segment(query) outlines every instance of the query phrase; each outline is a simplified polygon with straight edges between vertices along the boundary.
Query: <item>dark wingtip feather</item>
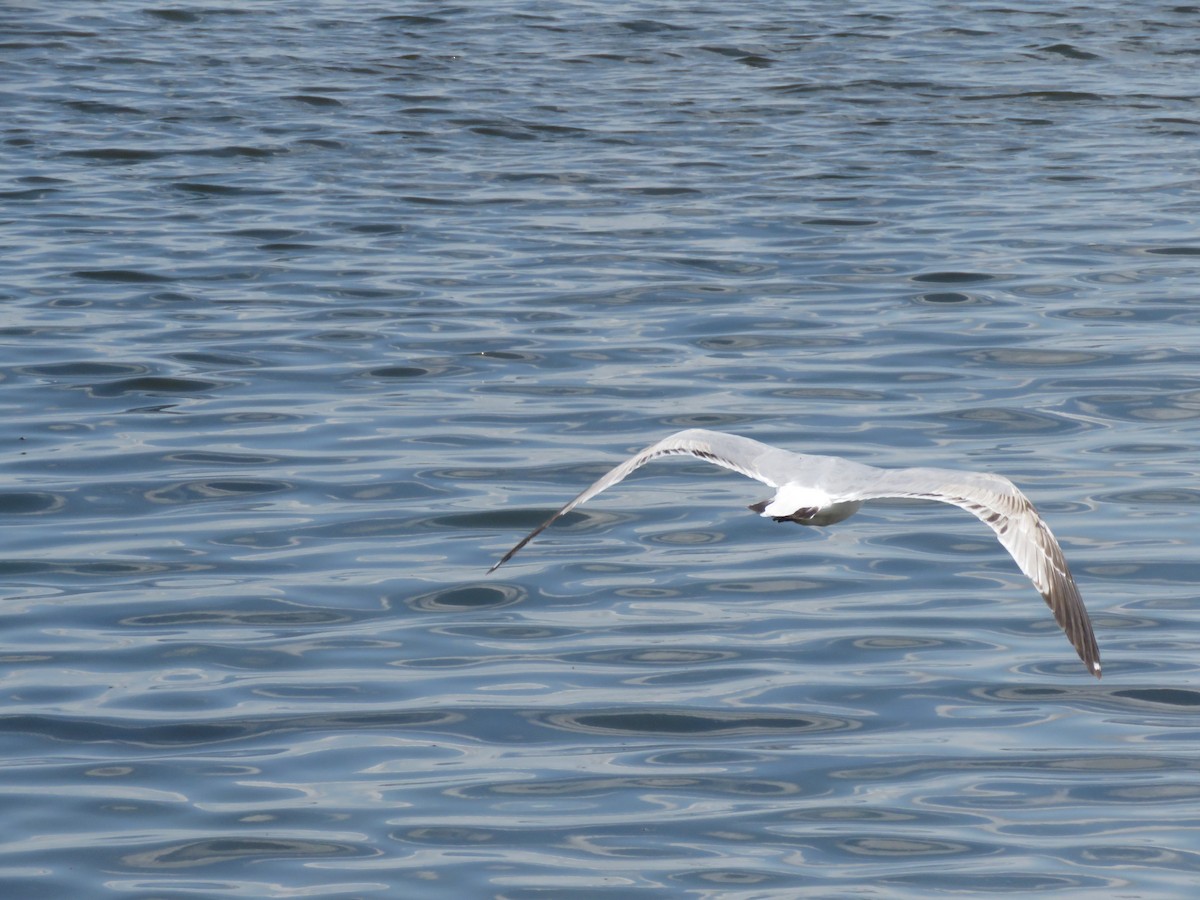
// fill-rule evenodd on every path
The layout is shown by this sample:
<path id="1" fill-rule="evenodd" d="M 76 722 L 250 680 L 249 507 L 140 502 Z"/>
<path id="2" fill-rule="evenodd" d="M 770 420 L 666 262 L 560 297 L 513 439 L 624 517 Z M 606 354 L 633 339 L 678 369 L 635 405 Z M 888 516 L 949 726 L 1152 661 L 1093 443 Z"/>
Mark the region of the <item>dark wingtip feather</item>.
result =
<path id="1" fill-rule="evenodd" d="M 542 526 L 524 538 L 512 548 L 497 562 L 489 568 L 487 574 L 490 574 L 508 561 L 546 526 Z"/>
<path id="2" fill-rule="evenodd" d="M 1057 585 L 1056 589 L 1042 593 L 1043 598 L 1052 611 L 1057 622 L 1089 672 L 1098 679 L 1103 675 L 1099 650 L 1088 614 L 1072 578 L 1068 572 L 1064 572 L 1064 582 Z"/>
<path id="3" fill-rule="evenodd" d="M 513 547 L 497 562 L 488 570 L 487 574 L 490 574 L 512 558 L 518 552 L 532 540 L 565 513 L 567 507 L 552 516 L 536 528 L 522 539 Z"/>

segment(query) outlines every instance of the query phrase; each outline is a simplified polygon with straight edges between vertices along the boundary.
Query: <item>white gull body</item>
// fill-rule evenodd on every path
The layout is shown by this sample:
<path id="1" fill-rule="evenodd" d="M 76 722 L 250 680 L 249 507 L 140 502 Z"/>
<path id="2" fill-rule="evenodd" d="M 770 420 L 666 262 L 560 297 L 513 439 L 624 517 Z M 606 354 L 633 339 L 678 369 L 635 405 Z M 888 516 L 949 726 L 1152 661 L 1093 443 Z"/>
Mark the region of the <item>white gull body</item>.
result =
<path id="1" fill-rule="evenodd" d="M 989 526 L 1026 576 L 1033 582 L 1090 673 L 1101 677 L 1100 655 L 1086 608 L 1056 539 L 1025 495 L 1009 479 L 993 474 L 934 468 L 882 469 L 837 457 L 794 453 L 744 437 L 701 429 L 688 429 L 662 439 L 611 470 L 522 539 L 488 571 L 494 571 L 560 517 L 656 458 L 672 455 L 690 455 L 740 473 L 776 489 L 774 496 L 749 507 L 764 517 L 818 527 L 842 521 L 858 510 L 864 501 L 887 498 L 911 498 L 945 502 L 967 510 Z"/>

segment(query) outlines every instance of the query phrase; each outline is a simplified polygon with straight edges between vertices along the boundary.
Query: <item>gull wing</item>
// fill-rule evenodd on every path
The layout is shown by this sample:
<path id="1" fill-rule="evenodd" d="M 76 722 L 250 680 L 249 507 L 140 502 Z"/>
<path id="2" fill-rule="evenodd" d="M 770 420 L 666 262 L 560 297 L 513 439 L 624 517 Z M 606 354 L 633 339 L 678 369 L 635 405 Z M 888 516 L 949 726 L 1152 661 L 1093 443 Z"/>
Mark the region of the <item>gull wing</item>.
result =
<path id="1" fill-rule="evenodd" d="M 559 518 L 596 495 L 621 481 L 636 469 L 657 458 L 673 455 L 690 455 L 742 474 L 776 488 L 779 484 L 775 472 L 780 465 L 759 465 L 764 462 L 769 463 L 781 456 L 795 456 L 749 438 L 701 429 L 688 429 L 674 434 L 650 446 L 613 469 L 570 501 L 520 541 L 489 569 L 489 573 L 503 565 L 536 536 Z"/>
<path id="2" fill-rule="evenodd" d="M 928 468 L 874 469 L 870 482 L 838 494 L 846 499 L 863 500 L 890 498 L 912 498 L 932 500 L 952 504 L 970 512 L 990 527 L 1025 575 L 1029 577 L 1053 613 L 1056 620 L 1091 673 L 1099 678 L 1101 674 L 1100 655 L 1089 617 L 1059 544 L 1028 498 L 1008 479 L 997 475 Z"/>

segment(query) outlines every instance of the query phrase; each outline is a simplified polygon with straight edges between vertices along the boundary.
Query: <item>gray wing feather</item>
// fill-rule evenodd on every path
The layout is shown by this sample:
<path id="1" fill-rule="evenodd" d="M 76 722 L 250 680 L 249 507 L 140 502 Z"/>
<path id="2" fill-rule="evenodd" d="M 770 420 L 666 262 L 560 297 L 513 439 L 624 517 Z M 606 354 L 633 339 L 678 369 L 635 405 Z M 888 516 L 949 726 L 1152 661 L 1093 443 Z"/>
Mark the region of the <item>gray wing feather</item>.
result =
<path id="1" fill-rule="evenodd" d="M 779 486 L 772 474 L 765 474 L 758 463 L 781 456 L 795 456 L 749 438 L 701 429 L 691 429 L 676 433 L 650 446 L 611 470 L 565 505 L 520 541 L 489 569 L 489 573 L 500 567 L 535 537 L 559 518 L 606 489 L 618 483 L 634 471 L 652 460 L 669 455 L 691 455 L 755 479 L 773 487 Z"/>
<path id="2" fill-rule="evenodd" d="M 845 491 L 846 499 L 864 500 L 890 498 L 918 498 L 950 503 L 970 512 L 989 526 L 1026 576 L 1033 582 L 1086 666 L 1098 678 L 1101 673 L 1100 655 L 1089 617 L 1059 544 L 1028 498 L 1009 480 L 997 475 L 924 468 L 891 470 L 874 468 L 871 483 Z"/>

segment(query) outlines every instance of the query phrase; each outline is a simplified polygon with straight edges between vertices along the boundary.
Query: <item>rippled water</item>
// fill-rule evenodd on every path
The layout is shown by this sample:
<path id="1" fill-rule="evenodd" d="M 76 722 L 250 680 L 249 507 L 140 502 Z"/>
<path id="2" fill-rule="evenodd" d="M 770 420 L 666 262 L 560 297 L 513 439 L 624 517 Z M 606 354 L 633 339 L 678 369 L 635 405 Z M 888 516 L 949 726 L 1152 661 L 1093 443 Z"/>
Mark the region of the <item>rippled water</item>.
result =
<path id="1" fill-rule="evenodd" d="M 1195 526 L 1200 337 L 1195 8 L 1169 5 L 749 4 L 338 3 L 147 6 L 118 2 L 6 5 L 0 16 L 3 85 L 2 481 L 0 881 L 7 897 L 623 897 L 650 890 L 714 898 L 991 896 L 1181 898 L 1200 875 L 1200 687 Z M 515 540 L 627 452 L 694 424 L 884 465 L 925 464 L 1001 471 L 1026 488 L 1059 536 L 1092 612 L 1106 670 L 1091 680 L 1031 587 L 979 522 L 952 508 L 879 503 L 831 530 L 775 526 L 745 511 L 762 487 L 694 460 L 658 462 L 558 524 L 492 577 L 484 572 Z"/>

